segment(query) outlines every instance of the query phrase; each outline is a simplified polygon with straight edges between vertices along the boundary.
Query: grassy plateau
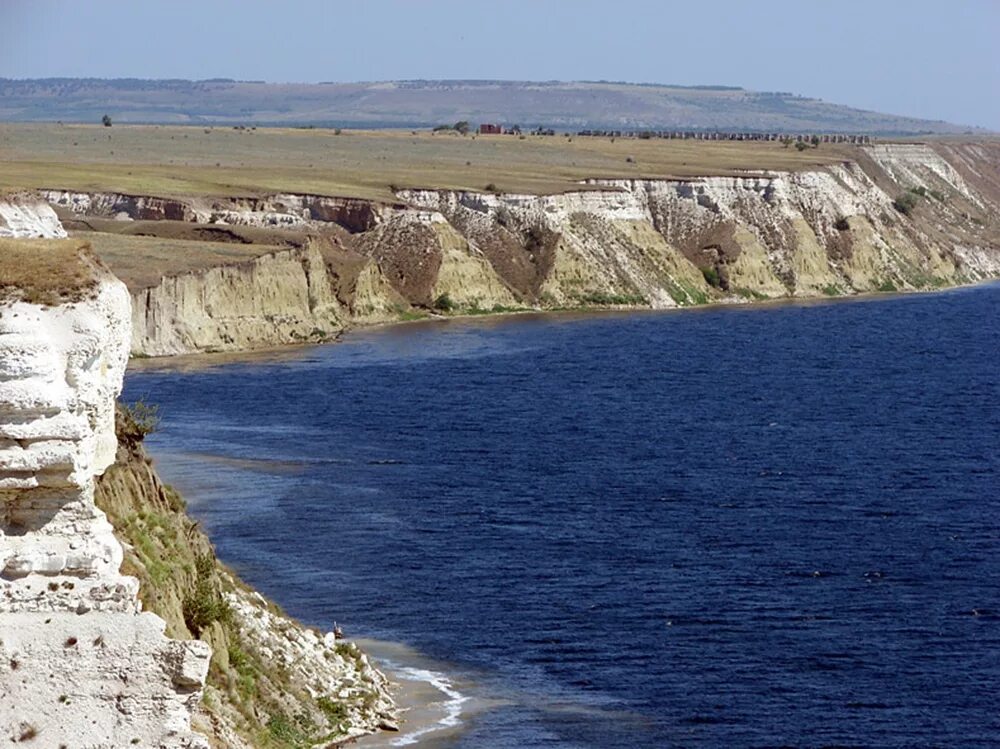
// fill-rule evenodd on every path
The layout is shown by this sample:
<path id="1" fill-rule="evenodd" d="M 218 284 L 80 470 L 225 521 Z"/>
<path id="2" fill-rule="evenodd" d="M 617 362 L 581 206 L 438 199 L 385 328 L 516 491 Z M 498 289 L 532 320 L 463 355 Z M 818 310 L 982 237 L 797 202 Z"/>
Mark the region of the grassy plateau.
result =
<path id="1" fill-rule="evenodd" d="M 728 142 L 564 136 L 460 135 L 456 132 L 382 130 L 374 131 L 292 128 L 239 129 L 219 127 L 136 125 L 112 126 L 41 124 L 0 124 L 0 188 L 60 188 L 87 191 L 103 190 L 170 197 L 252 195 L 284 191 L 391 201 L 393 188 L 426 187 L 550 194 L 574 189 L 579 180 L 590 178 L 653 178 L 733 175 L 746 170 L 800 170 L 850 158 L 855 149 L 847 145 L 826 144 L 800 152 L 776 142 Z"/>

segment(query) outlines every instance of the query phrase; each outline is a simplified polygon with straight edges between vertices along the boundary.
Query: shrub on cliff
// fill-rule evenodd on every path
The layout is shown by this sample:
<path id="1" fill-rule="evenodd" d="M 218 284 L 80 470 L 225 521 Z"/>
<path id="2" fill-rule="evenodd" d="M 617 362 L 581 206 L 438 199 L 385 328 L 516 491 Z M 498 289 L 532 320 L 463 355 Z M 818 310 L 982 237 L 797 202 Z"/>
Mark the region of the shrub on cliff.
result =
<path id="1" fill-rule="evenodd" d="M 893 202 L 893 207 L 898 211 L 906 216 L 910 216 L 916 207 L 919 201 L 919 195 L 913 192 L 907 192 L 899 195 Z"/>
<path id="2" fill-rule="evenodd" d="M 455 303 L 447 293 L 441 295 L 433 302 L 433 307 L 437 310 L 445 312 L 453 311 L 456 307 Z"/>
<path id="3" fill-rule="evenodd" d="M 146 402 L 141 399 L 131 404 L 119 403 L 116 412 L 116 434 L 120 440 L 130 444 L 141 442 L 147 435 L 155 431 L 159 423 L 158 406 Z"/>
<path id="4" fill-rule="evenodd" d="M 211 555 L 206 554 L 198 557 L 195 564 L 196 580 L 194 590 L 184 599 L 182 607 L 185 624 L 194 636 L 199 637 L 202 631 L 216 621 L 227 623 L 232 616 L 229 605 L 216 590 L 215 581 L 215 562 Z"/>
<path id="5" fill-rule="evenodd" d="M 706 282 L 711 286 L 717 288 L 721 288 L 721 278 L 718 270 L 714 267 L 706 267 L 701 269 L 703 275 Z"/>

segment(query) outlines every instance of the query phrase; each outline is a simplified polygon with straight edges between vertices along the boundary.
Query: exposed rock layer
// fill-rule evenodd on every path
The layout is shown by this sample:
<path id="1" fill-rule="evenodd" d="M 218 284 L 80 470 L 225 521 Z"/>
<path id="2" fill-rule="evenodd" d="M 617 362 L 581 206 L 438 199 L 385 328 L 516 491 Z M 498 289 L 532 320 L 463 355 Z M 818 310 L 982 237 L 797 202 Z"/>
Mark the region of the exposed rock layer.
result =
<path id="1" fill-rule="evenodd" d="M 345 312 L 334 294 L 323 258 L 316 248 L 311 246 L 268 254 L 240 264 L 219 266 L 203 271 L 167 277 L 154 287 L 136 290 L 133 295 L 133 328 L 132 351 L 154 356 L 199 351 L 242 350 L 267 345 L 325 340 L 344 327 Z"/>
<path id="2" fill-rule="evenodd" d="M 208 350 L 230 350 L 325 338 L 351 323 L 399 318 L 411 306 L 428 310 L 465 311 L 602 306 L 672 307 L 708 302 L 935 288 L 1000 276 L 1000 181 L 996 177 L 1000 146 L 990 143 L 948 145 L 888 144 L 856 149 L 856 160 L 813 171 L 675 180 L 595 180 L 570 193 L 543 196 L 435 190 L 399 190 L 397 206 L 304 195 L 276 195 L 269 198 L 171 199 L 49 191 L 48 198 L 63 209 L 126 218 L 181 218 L 192 222 L 287 227 L 324 233 L 342 255 L 324 254 L 325 271 L 314 248 L 277 253 L 248 263 L 166 278 L 150 289 L 133 289 L 136 305 L 134 352 L 153 355 Z"/>
<path id="3" fill-rule="evenodd" d="M 354 645 L 300 625 L 248 587 L 215 558 L 213 546 L 198 525 L 185 512 L 183 499 L 160 481 L 126 413 L 118 413 L 119 444 L 116 461 L 97 482 L 95 503 L 106 512 L 126 550 L 123 568 L 140 581 L 139 595 L 145 609 L 164 619 L 168 637 L 184 640 L 199 638 L 212 646 L 211 663 L 203 700 L 192 721 L 196 729 L 207 735 L 214 746 L 238 749 L 249 746 L 285 747 L 332 743 L 376 730 L 383 723 L 396 721 L 385 678 Z"/>
<path id="4" fill-rule="evenodd" d="M 143 613 L 137 597 L 138 581 L 118 571 L 124 554 L 105 515 L 94 504 L 94 481 L 115 458 L 114 402 L 122 384 L 129 343 L 129 299 L 126 287 L 92 262 L 83 277 L 98 276 L 95 284 L 83 286 L 84 297 L 50 307 L 17 300 L 0 303 L 0 707 L 0 732 L 8 742 L 35 740 L 42 746 L 107 746 L 208 747 L 204 737 L 190 731 L 190 713 L 199 701 L 210 659 L 206 643 L 169 640 L 164 636 L 165 622 L 153 613 Z M 61 269 L 46 268 L 46 244 L 40 244 L 36 264 L 39 275 Z"/>
<path id="5" fill-rule="evenodd" d="M 135 745 L 168 748 L 323 746 L 368 733 L 396 721 L 386 679 L 357 647 L 298 624 L 248 587 L 217 561 L 211 543 L 184 511 L 184 501 L 159 481 L 139 442 L 151 423 L 147 413 L 115 410 L 130 345 L 129 293 L 78 240 L 0 240 L 0 269 L 13 259 L 34 264 L 19 279 L 18 293 L 0 294 L 0 730 L 4 743 L 59 747 L 122 747 Z M 275 262 L 291 263 L 293 276 L 312 264 L 318 287 L 301 289 L 315 310 L 337 309 L 321 255 L 314 249 Z M 44 304 L 23 300 L 38 297 L 29 285 L 32 275 L 60 280 Z M 262 262 L 265 277 L 275 274 L 273 256 Z M 370 264 L 362 261 L 359 280 Z"/>
<path id="6" fill-rule="evenodd" d="M 64 238 L 67 236 L 54 210 L 42 197 L 33 193 L 14 193 L 0 196 L 0 237 Z"/>

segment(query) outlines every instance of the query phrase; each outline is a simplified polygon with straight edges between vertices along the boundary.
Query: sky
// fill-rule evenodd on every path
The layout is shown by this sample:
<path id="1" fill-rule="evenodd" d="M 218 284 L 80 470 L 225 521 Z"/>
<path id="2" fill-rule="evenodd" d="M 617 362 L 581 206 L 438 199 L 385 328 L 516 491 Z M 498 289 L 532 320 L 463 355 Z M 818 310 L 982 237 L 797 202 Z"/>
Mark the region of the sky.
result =
<path id="1" fill-rule="evenodd" d="M 737 85 L 753 90 L 786 91 L 866 109 L 1000 129 L 1000 0 L 759 0 L 744 2 L 733 0 L 462 0 L 259 0 L 150 2 L 146 0 L 0 0 L 0 78 L 50 77 L 227 78 L 281 82 L 356 81 L 421 79 L 615 80 L 693 85 Z"/>

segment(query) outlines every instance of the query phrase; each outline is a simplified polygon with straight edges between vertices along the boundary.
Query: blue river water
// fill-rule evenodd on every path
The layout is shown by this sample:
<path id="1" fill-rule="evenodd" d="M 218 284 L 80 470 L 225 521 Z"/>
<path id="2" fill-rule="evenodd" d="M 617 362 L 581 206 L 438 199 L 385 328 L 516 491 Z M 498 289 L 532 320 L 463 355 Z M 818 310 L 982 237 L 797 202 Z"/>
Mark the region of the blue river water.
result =
<path id="1" fill-rule="evenodd" d="M 861 747 L 1000 746 L 1000 285 L 850 302 L 581 316 L 528 316 L 415 324 L 351 333 L 340 342 L 269 362 L 240 363 L 201 370 L 139 370 L 127 376 L 125 399 L 159 403 L 163 426 L 147 442 L 168 480 L 179 486 L 225 560 L 295 616 L 328 629 L 336 620 L 350 635 L 404 642 L 455 670 L 456 678 L 497 705 L 472 717 L 451 744 L 458 747 Z"/>

